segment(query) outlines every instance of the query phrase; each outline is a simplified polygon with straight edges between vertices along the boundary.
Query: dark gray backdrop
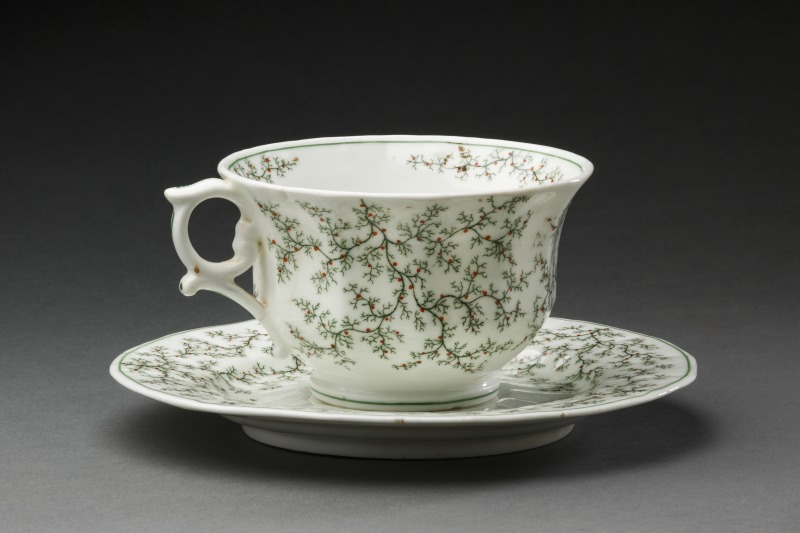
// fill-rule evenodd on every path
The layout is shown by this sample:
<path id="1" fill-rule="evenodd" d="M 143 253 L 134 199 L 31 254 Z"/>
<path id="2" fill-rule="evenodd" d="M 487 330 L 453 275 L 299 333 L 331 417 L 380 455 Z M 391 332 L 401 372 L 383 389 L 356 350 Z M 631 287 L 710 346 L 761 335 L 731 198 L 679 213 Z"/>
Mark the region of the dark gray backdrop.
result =
<path id="1" fill-rule="evenodd" d="M 562 531 L 793 531 L 798 519 L 798 276 L 797 123 L 798 9 L 790 2 L 725 4 L 561 3 L 420 4 L 358 5 L 181 5 L 13 7 L 2 17 L 1 224 L 0 531 L 333 531 L 516 530 Z M 556 315 L 599 322 L 667 338 L 697 356 L 700 377 L 694 385 L 658 402 L 585 420 L 565 441 L 537 450 L 492 458 L 431 462 L 359 461 L 293 453 L 256 444 L 219 416 L 182 411 L 132 394 L 112 381 L 106 370 L 112 359 L 128 347 L 177 330 L 247 319 L 242 308 L 210 292 L 186 300 L 176 289 L 182 270 L 168 235 L 170 211 L 162 189 L 213 175 L 218 159 L 238 149 L 269 142 L 321 136 L 380 133 L 453 134 L 536 142 L 572 150 L 593 160 L 597 172 L 574 200 L 562 240 Z M 202 252 L 218 260 L 227 256 L 237 212 L 220 200 L 202 206 L 192 224 Z"/>

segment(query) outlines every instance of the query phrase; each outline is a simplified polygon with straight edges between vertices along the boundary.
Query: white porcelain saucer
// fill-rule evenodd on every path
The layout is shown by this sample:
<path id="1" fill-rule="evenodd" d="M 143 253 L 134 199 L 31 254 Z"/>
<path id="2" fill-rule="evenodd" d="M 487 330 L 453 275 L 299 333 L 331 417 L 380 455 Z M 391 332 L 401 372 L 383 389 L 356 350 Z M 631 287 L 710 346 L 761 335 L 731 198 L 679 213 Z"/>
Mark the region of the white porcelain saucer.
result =
<path id="1" fill-rule="evenodd" d="M 304 452 L 355 457 L 408 459 L 452 458 L 510 453 L 549 444 L 569 434 L 575 422 L 584 417 L 646 403 L 690 384 L 696 377 L 696 360 L 675 345 L 657 338 L 589 322 L 549 318 L 533 344 L 504 368 L 498 399 L 472 407 L 438 412 L 361 411 L 325 404 L 311 398 L 307 372 L 299 360 L 278 360 L 272 357 L 271 340 L 256 320 L 177 333 L 137 346 L 116 358 L 109 369 L 113 378 L 136 393 L 182 408 L 220 414 L 242 425 L 247 436 L 270 445 Z"/>

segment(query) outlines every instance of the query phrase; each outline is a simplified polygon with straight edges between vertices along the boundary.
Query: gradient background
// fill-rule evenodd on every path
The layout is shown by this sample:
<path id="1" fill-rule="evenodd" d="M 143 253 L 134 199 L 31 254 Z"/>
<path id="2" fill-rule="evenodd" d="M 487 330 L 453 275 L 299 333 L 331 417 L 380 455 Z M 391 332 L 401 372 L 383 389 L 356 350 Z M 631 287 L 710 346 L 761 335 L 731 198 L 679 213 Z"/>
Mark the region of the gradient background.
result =
<path id="1" fill-rule="evenodd" d="M 65 4 L 50 8 L 5 8 L 2 24 L 0 262 L 0 531 L 447 531 L 790 531 L 800 519 L 798 292 L 800 228 L 798 198 L 798 9 L 796 3 L 583 3 L 489 3 L 477 11 L 462 4 L 369 3 L 349 5 L 157 5 L 116 6 Z M 595 162 L 595 175 L 575 198 L 562 236 L 556 316 L 600 322 L 669 339 L 697 357 L 700 377 L 694 385 L 657 402 L 584 420 L 564 441 L 536 450 L 498 457 L 434 462 L 369 461 L 306 455 L 259 445 L 222 417 L 179 410 L 133 394 L 112 381 L 106 370 L 114 357 L 131 346 L 179 330 L 249 318 L 236 304 L 209 292 L 187 300 L 176 288 L 183 271 L 169 237 L 170 208 L 162 189 L 212 176 L 219 160 L 232 151 L 264 143 L 321 136 L 389 133 L 465 135 L 540 143 L 577 152 Z M 218 260 L 228 256 L 237 210 L 219 199 L 202 205 L 192 226 L 201 253 Z"/>

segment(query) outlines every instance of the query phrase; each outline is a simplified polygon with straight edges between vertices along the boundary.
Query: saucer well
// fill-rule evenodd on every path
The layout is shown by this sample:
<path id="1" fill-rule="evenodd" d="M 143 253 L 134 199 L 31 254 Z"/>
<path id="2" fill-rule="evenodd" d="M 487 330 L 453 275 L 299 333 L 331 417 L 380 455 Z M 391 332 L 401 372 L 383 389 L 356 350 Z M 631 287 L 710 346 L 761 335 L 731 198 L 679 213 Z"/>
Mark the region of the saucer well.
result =
<path id="1" fill-rule="evenodd" d="M 270 338 L 256 320 L 179 332 L 143 344 L 116 357 L 110 368 L 111 376 L 130 390 L 159 401 L 182 408 L 219 414 L 241 425 L 248 436 L 262 443 L 298 451 L 339 456 L 403 459 L 453 458 L 511 453 L 548 444 L 567 436 L 576 422 L 585 417 L 649 402 L 690 384 L 696 378 L 696 363 L 693 357 L 667 341 L 634 332 L 583 321 L 549 318 L 530 346 L 503 368 L 499 394 L 495 400 L 470 407 L 436 412 L 362 411 L 325 404 L 311 397 L 308 371 L 299 359 L 274 359 Z"/>

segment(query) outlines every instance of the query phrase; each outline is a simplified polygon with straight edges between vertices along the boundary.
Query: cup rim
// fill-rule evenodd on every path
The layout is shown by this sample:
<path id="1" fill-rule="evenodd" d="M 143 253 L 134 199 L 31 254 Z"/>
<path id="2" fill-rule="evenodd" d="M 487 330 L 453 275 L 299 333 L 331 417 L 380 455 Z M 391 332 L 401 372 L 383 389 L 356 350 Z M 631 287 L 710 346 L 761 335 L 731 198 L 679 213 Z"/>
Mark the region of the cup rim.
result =
<path id="1" fill-rule="evenodd" d="M 518 194 L 525 192 L 550 190 L 584 183 L 591 175 L 595 167 L 588 159 L 572 152 L 548 146 L 521 142 L 471 137 L 434 135 L 364 135 L 354 136 L 323 137 L 273 143 L 257 146 L 231 153 L 219 162 L 217 170 L 221 177 L 249 186 L 287 193 L 302 193 L 326 197 L 392 198 L 401 199 L 429 199 L 463 197 L 480 197 L 488 195 Z M 433 142 L 525 150 L 565 160 L 581 168 L 580 174 L 570 179 L 554 183 L 534 184 L 521 187 L 488 187 L 479 191 L 426 193 L 420 192 L 396 193 L 354 191 L 342 191 L 282 185 L 253 180 L 240 176 L 228 169 L 237 161 L 264 152 L 292 148 L 298 148 L 321 145 L 373 143 L 412 143 Z"/>

